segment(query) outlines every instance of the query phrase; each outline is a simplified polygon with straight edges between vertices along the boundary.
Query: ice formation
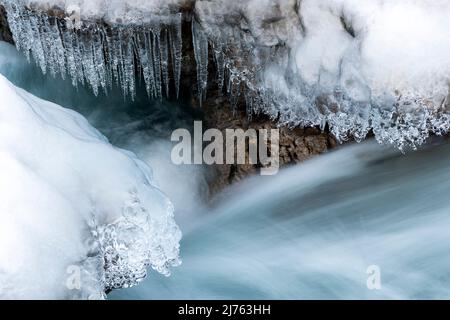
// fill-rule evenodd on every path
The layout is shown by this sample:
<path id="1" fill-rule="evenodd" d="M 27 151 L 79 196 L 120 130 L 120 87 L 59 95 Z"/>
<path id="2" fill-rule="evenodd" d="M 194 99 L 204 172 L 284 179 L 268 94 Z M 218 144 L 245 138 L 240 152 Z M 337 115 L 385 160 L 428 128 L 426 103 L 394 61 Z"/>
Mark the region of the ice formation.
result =
<path id="1" fill-rule="evenodd" d="M 182 40 L 181 31 L 181 13 L 171 11 L 167 5 L 162 5 L 144 15 L 136 8 L 126 15 L 119 9 L 124 2 L 118 1 L 101 2 L 97 1 L 59 1 L 47 2 L 43 1 L 1 0 L 8 13 L 8 21 L 17 47 L 37 62 L 44 73 L 67 75 L 72 79 L 74 85 L 87 83 L 96 94 L 102 89 L 106 92 L 116 84 L 121 86 L 124 95 L 134 97 L 136 88 L 136 73 L 142 74 L 150 98 L 161 98 L 164 94 L 169 96 L 170 72 L 173 76 L 177 96 L 180 81 Z M 103 11 L 108 15 L 94 14 Z M 52 9 L 53 15 L 47 14 Z M 105 6 L 113 8 L 109 11 Z M 173 70 L 169 71 L 171 65 Z"/>
<path id="2" fill-rule="evenodd" d="M 450 3 L 445 0 L 390 0 L 386 1 L 328 0 L 267 0 L 227 1 L 225 8 L 222 0 L 196 1 L 196 28 L 201 29 L 212 48 L 217 65 L 219 84 L 224 80 L 224 69 L 227 75 L 227 91 L 235 102 L 243 95 L 250 111 L 263 112 L 287 126 L 328 126 L 340 142 L 351 136 L 360 141 L 372 130 L 379 142 L 414 147 L 424 142 L 431 132 L 438 134 L 448 133 L 450 126 L 448 93 L 450 78 Z M 196 45 L 197 52 L 202 52 L 207 45 Z"/>
<path id="3" fill-rule="evenodd" d="M 113 1 L 63 0 L 0 0 L 5 5 L 17 46 L 37 59 L 44 70 L 69 74 L 78 83 L 85 78 L 95 91 L 109 87 L 114 80 L 122 85 L 124 93 L 133 96 L 136 74 L 142 74 L 151 97 L 160 97 L 168 90 L 169 64 L 178 89 L 181 66 L 181 12 L 190 11 L 200 102 L 205 98 L 208 85 L 208 63 L 213 56 L 218 86 L 224 88 L 233 103 L 245 100 L 249 114 L 263 112 L 285 126 L 327 126 L 340 142 L 352 137 L 360 141 L 372 130 L 379 142 L 414 147 L 423 143 L 431 133 L 444 134 L 450 130 L 449 100 L 450 54 L 450 3 L 446 0 L 377 0 L 369 1 L 347 0 L 175 0 L 167 1 L 119 0 Z M 48 8 L 58 8 L 58 15 Z"/>
<path id="4" fill-rule="evenodd" d="M 151 169 L 132 154 L 114 147 L 78 113 L 38 98 L 14 86 L 0 74 L 0 95 L 2 99 L 0 106 L 0 191 L 2 198 L 0 205 L 1 224 L 0 231 L 0 299 L 102 298 L 107 290 L 133 286 L 144 278 L 149 267 L 167 275 L 171 266 L 178 264 L 179 242 L 181 234 L 173 218 L 173 208 L 170 202 L 154 184 Z"/>

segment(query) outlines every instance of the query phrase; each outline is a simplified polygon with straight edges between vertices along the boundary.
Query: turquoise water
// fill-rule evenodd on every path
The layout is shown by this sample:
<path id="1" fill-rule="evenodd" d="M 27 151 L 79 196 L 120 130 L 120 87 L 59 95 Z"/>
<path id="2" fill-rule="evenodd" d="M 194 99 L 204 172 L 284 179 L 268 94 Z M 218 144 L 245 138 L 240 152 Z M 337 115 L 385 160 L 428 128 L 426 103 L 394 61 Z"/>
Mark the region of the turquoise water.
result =
<path id="1" fill-rule="evenodd" d="M 114 292 L 109 296 L 114 299 L 308 299 L 450 298 L 450 200 L 450 145 L 442 142 L 407 155 L 368 142 L 359 145 L 347 147 L 299 166 L 285 170 L 275 177 L 256 178 L 236 188 L 224 197 L 224 203 L 204 217 L 186 227 L 182 247 L 183 265 L 174 270 L 170 279 L 151 274 L 139 287 Z M 366 269 L 374 265 L 380 268 L 381 290 L 368 290 Z"/>

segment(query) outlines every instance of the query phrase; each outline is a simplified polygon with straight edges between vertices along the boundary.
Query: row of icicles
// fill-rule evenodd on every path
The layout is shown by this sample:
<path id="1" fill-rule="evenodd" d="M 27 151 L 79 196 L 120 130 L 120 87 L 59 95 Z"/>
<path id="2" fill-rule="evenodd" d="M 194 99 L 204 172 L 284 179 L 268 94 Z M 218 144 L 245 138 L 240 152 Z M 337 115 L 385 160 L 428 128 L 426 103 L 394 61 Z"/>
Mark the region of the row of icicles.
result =
<path id="1" fill-rule="evenodd" d="M 43 72 L 70 78 L 74 86 L 86 84 L 91 87 L 96 96 L 102 90 L 106 93 L 116 85 L 120 86 L 125 96 L 136 97 L 136 74 L 140 75 L 143 79 L 150 98 L 161 98 L 169 95 L 170 82 L 171 74 L 174 81 L 177 97 L 179 93 L 182 54 L 181 13 L 171 15 L 162 19 L 158 18 L 150 25 L 110 26 L 100 23 L 83 24 L 81 28 L 74 28 L 69 20 L 55 17 L 42 12 L 30 9 L 15 1 L 9 0 L 2 0 L 8 14 L 8 22 L 16 45 L 30 60 L 31 56 L 37 63 Z"/>

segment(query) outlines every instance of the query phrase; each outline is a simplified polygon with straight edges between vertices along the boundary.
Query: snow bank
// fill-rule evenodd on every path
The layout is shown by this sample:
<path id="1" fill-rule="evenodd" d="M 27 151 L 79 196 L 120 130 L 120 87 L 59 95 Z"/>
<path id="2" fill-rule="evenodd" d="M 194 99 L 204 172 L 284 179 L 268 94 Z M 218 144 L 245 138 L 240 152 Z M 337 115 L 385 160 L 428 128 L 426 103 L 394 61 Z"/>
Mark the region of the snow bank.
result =
<path id="1" fill-rule="evenodd" d="M 84 118 L 75 112 L 39 99 L 12 85 L 0 75 L 0 122 L 0 193 L 2 197 L 0 208 L 0 298 L 103 298 L 105 290 L 131 286 L 145 278 L 147 266 L 168 275 L 170 266 L 178 264 L 180 232 L 173 219 L 173 209 L 169 200 L 154 186 L 150 168 L 130 153 L 111 146 L 103 136 L 88 124 Z"/>

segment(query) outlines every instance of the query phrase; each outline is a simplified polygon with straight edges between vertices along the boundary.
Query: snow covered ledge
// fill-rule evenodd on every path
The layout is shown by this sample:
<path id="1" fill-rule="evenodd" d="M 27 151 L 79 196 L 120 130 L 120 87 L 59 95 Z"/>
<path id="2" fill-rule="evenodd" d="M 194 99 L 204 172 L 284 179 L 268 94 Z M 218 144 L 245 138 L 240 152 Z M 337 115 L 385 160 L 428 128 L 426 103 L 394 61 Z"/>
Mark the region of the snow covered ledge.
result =
<path id="1" fill-rule="evenodd" d="M 181 234 L 173 219 L 173 209 L 169 200 L 153 185 L 151 169 L 131 153 L 115 148 L 80 115 L 75 112 L 42 100 L 14 86 L 0 74 L 0 166 L 1 170 L 0 191 L 2 198 L 0 205 L 0 299 L 82 299 L 103 298 L 106 291 L 135 285 L 146 276 L 148 267 L 167 275 L 170 267 L 178 264 L 179 243 Z"/>
<path id="2" fill-rule="evenodd" d="M 264 113 L 282 125 L 290 127 L 327 127 L 340 142 L 352 137 L 361 141 L 371 131 L 381 143 L 392 143 L 400 148 L 417 146 L 425 142 L 430 134 L 446 134 L 450 129 L 449 101 L 450 51 L 450 35 L 449 2 L 445 0 L 376 0 L 368 2 L 352 0 L 262 0 L 160 1 L 122 0 L 110 1 L 58 0 L 0 0 L 7 7 L 10 24 L 18 47 L 38 61 L 44 71 L 67 74 L 77 83 L 87 82 L 95 92 L 116 82 L 121 83 L 125 95 L 134 95 L 136 72 L 142 73 L 150 96 L 159 97 L 168 93 L 169 65 L 178 92 L 180 80 L 182 39 L 180 11 L 188 12 L 192 18 L 192 31 L 200 101 L 205 98 L 211 78 L 207 71 L 212 56 L 215 63 L 217 84 L 226 91 L 234 105 L 244 99 L 249 113 Z"/>

